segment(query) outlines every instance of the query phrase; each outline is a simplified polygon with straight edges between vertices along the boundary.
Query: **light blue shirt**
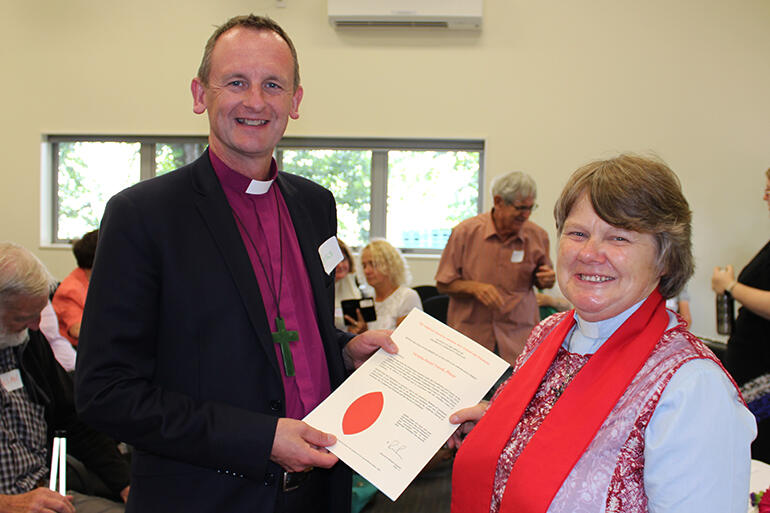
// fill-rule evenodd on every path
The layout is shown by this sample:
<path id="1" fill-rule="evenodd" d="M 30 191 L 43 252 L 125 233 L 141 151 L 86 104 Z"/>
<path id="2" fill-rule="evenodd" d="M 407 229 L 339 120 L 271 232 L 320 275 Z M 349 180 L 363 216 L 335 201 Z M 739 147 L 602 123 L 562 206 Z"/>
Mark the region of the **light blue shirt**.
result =
<path id="1" fill-rule="evenodd" d="M 756 434 L 756 425 L 754 417 L 739 399 L 736 389 L 717 364 L 709 360 L 697 359 L 683 364 L 669 381 L 646 429 L 645 444 L 644 484 L 650 513 L 745 513 L 748 507 L 750 464 L 750 445 Z M 562 346 L 573 353 L 588 354 L 595 353 L 616 329 L 641 306 L 641 301 L 619 315 L 600 322 L 587 322 L 575 315 L 577 324 Z M 667 331 L 677 325 L 677 319 L 670 311 Z"/>

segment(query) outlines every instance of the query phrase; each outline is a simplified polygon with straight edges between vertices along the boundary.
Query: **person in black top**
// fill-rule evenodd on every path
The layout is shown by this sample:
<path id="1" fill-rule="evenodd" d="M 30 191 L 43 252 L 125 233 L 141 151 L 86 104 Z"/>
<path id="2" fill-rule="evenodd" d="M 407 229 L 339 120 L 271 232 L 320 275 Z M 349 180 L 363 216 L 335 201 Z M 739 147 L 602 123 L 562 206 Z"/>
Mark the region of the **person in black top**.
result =
<path id="1" fill-rule="evenodd" d="M 758 435 L 752 446 L 752 458 L 770 463 L 770 416 L 766 417 L 760 410 L 766 409 L 766 404 L 770 400 L 770 243 L 769 241 L 750 262 L 745 266 L 736 280 L 732 266 L 720 267 L 715 268 L 712 278 L 712 289 L 719 294 L 728 292 L 742 305 L 740 309 L 727 345 L 726 360 L 726 367 L 741 388 L 744 397 L 752 410 L 758 418 Z M 766 172 L 767 182 L 763 197 L 770 209 L 770 168 Z"/>

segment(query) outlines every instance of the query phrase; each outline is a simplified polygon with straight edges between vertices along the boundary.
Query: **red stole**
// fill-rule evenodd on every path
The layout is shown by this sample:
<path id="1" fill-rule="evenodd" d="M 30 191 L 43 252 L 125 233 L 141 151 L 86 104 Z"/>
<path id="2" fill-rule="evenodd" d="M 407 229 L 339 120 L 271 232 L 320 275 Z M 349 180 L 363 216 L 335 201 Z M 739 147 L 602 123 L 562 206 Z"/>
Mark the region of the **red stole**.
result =
<path id="1" fill-rule="evenodd" d="M 544 513 L 574 466 L 580 458 L 615 405 L 648 358 L 669 323 L 662 296 L 656 289 L 630 318 L 626 320 L 589 360 L 564 391 L 514 464 L 506 485 L 500 510 L 504 513 Z M 559 348 L 576 321 L 570 312 L 548 335 L 520 369 L 514 374 L 479 422 L 464 441 L 455 459 L 452 482 L 452 513 L 489 513 L 498 459 L 556 355 Z"/>

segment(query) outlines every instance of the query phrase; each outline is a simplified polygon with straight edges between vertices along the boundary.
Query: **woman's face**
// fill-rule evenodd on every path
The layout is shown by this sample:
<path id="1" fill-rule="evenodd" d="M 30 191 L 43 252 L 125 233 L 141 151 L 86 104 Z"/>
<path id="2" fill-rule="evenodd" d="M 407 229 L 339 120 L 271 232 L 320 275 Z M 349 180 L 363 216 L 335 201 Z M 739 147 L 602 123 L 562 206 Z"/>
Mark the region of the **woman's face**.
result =
<path id="1" fill-rule="evenodd" d="M 764 193 L 763 199 L 765 200 L 768 205 L 768 209 L 770 209 L 770 178 L 767 179 L 766 187 Z"/>
<path id="2" fill-rule="evenodd" d="M 350 263 L 347 257 L 343 257 L 343 260 L 336 266 L 335 271 L 335 282 L 339 281 L 349 274 L 350 268 Z"/>
<path id="3" fill-rule="evenodd" d="M 653 235 L 617 228 L 607 223 L 596 214 L 590 202 L 588 194 L 584 193 L 572 208 L 565 221 L 558 245 L 557 276 L 561 291 L 574 306 L 577 312 L 584 320 L 592 322 L 608 319 L 619 314 L 645 298 L 657 287 L 661 273 L 656 266 L 657 246 Z"/>
<path id="4" fill-rule="evenodd" d="M 361 256 L 361 263 L 364 275 L 368 284 L 375 288 L 389 282 L 388 276 L 382 272 L 376 267 L 369 249 L 367 248 L 362 251 Z"/>

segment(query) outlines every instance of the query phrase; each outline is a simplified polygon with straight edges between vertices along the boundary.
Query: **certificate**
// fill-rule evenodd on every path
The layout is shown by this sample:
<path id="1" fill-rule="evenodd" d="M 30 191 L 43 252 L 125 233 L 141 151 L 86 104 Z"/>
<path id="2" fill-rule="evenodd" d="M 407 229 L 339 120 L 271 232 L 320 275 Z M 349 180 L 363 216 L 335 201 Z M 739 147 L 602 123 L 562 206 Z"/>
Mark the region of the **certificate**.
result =
<path id="1" fill-rule="evenodd" d="M 315 428 L 336 435 L 337 443 L 327 448 L 394 501 L 458 427 L 449 422 L 450 415 L 459 409 L 477 404 L 509 365 L 477 343 L 421 311 L 414 309 L 391 335 L 399 350 L 398 354 L 391 355 L 381 349 L 373 355 L 324 401 L 305 417 L 304 421 Z"/>

